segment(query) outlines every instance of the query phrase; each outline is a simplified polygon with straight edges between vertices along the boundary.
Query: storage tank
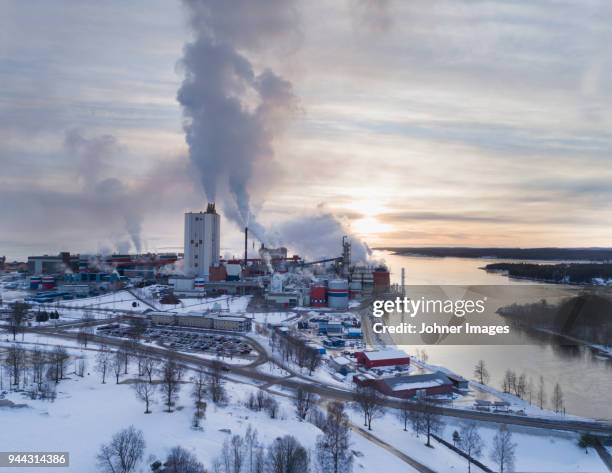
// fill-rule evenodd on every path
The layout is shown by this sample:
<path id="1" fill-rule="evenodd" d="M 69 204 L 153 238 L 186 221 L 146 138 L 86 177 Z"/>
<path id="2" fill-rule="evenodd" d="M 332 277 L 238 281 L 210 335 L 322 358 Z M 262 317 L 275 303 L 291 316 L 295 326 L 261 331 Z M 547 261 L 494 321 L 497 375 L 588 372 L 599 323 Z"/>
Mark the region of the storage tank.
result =
<path id="1" fill-rule="evenodd" d="M 317 284 L 312 286 L 310 290 L 310 305 L 313 307 L 325 307 L 327 302 L 326 298 L 327 294 L 327 290 L 325 286 Z"/>
<path id="2" fill-rule="evenodd" d="M 30 289 L 35 290 L 39 289 L 40 286 L 42 282 L 42 278 L 40 277 L 34 277 L 34 276 L 30 278 Z"/>
<path id="3" fill-rule="evenodd" d="M 205 278 L 199 277 L 200 278 L 195 278 L 194 283 L 194 289 L 197 290 L 204 290 L 206 281 Z"/>
<path id="4" fill-rule="evenodd" d="M 329 282 L 328 295 L 328 307 L 336 309 L 344 309 L 348 308 L 349 294 L 349 289 L 348 280 L 339 279 L 337 280 L 332 280 Z"/>
<path id="5" fill-rule="evenodd" d="M 353 299 L 361 297 L 362 293 L 362 285 L 361 281 L 351 281 L 349 285 L 349 295 L 351 299 Z"/>
<path id="6" fill-rule="evenodd" d="M 51 276 L 44 276 L 42 279 L 42 283 L 41 283 L 43 291 L 44 290 L 50 290 L 54 288 L 55 286 L 55 278 Z"/>

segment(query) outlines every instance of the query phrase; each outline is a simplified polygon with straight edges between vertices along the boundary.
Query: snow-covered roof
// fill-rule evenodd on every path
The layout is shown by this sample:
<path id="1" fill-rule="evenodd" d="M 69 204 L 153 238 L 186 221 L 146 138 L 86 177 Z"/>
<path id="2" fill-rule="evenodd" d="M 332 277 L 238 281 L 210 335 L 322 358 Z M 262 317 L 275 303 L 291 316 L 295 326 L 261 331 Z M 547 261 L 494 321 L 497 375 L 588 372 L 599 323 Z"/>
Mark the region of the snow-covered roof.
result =
<path id="1" fill-rule="evenodd" d="M 333 362 L 339 365 L 347 365 L 351 363 L 351 359 L 350 361 L 348 358 L 341 356 L 337 356 L 339 357 L 332 358 Z"/>
<path id="2" fill-rule="evenodd" d="M 379 360 L 396 359 L 403 358 L 407 358 L 408 356 L 406 353 L 400 350 L 390 349 L 386 349 L 388 350 L 368 351 L 364 352 L 364 354 L 370 361 Z"/>
<path id="3" fill-rule="evenodd" d="M 450 380 L 443 373 L 439 371 L 435 373 L 410 376 L 396 376 L 381 379 L 391 388 L 392 391 L 398 391 L 418 389 L 424 389 L 446 385 L 452 384 Z"/>

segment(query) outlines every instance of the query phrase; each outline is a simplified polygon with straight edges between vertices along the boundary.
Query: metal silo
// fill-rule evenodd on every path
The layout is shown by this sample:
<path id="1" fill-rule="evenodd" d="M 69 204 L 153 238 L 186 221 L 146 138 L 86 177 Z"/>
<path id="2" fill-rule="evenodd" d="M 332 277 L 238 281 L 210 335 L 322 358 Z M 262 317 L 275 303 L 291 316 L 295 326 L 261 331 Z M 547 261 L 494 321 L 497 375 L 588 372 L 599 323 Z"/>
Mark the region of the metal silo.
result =
<path id="1" fill-rule="evenodd" d="M 349 300 L 349 289 L 348 280 L 338 279 L 329 281 L 328 292 L 328 307 L 336 309 L 347 309 Z"/>

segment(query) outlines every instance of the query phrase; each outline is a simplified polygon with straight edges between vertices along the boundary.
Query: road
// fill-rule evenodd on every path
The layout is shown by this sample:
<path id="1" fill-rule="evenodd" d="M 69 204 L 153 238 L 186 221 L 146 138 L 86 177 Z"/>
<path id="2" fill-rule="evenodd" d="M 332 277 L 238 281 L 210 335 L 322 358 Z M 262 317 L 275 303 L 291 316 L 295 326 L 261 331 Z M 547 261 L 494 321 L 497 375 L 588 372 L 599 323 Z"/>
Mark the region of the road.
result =
<path id="1" fill-rule="evenodd" d="M 261 345 L 258 341 L 250 337 L 245 337 L 258 353 L 258 359 L 250 365 L 232 365 L 222 362 L 225 368 L 233 374 L 253 380 L 263 384 L 275 384 L 293 390 L 302 389 L 316 394 L 325 399 L 349 402 L 353 401 L 353 391 L 338 388 L 304 376 L 270 356 L 266 348 Z M 476 411 L 443 406 L 432 407 L 438 414 L 446 416 L 477 421 L 509 424 L 537 428 L 579 432 L 590 432 L 594 434 L 612 435 L 612 422 L 596 421 L 585 421 L 565 419 L 552 419 L 496 413 Z M 184 353 L 175 353 L 176 358 L 192 366 L 210 368 L 215 360 L 207 359 Z M 290 377 L 279 377 L 257 370 L 257 366 L 268 362 L 275 364 L 294 375 Z M 27 331 L 42 332 L 46 335 L 75 340 L 78 333 L 32 328 Z M 94 342 L 118 347 L 122 345 L 123 340 L 99 335 L 94 335 L 89 339 Z M 141 345 L 141 350 L 157 357 L 165 357 L 169 354 L 167 349 L 153 346 Z M 381 402 L 386 406 L 392 408 L 398 408 L 402 401 L 385 398 Z M 108 323 L 108 320 L 103 320 L 98 323 Z"/>

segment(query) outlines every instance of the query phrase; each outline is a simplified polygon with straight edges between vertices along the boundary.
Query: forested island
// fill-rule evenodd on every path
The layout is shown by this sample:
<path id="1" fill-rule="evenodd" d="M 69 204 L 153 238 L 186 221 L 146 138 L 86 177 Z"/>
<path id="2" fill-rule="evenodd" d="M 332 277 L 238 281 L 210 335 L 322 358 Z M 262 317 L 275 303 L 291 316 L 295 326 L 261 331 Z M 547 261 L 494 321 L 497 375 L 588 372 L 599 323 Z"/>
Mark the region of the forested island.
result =
<path id="1" fill-rule="evenodd" d="M 390 251 L 397 255 L 413 255 L 439 257 L 489 258 L 504 259 L 557 261 L 612 261 L 612 248 L 555 248 L 551 247 L 537 248 L 497 248 L 445 247 L 380 247 L 376 250 Z"/>
<path id="2" fill-rule="evenodd" d="M 540 330 L 547 330 L 560 335 L 577 339 L 593 344 L 602 345 L 612 345 L 612 301 L 609 297 L 597 294 L 582 294 L 567 299 L 557 304 L 551 304 L 544 300 L 537 303 L 527 304 L 516 304 L 498 309 L 499 314 L 513 323 L 522 327 Z"/>
<path id="3" fill-rule="evenodd" d="M 552 264 L 514 263 L 504 263 L 488 264 L 484 266 L 484 270 L 495 272 L 502 272 L 510 277 L 527 279 L 546 282 L 573 284 L 607 284 L 609 280 L 612 284 L 612 264 L 608 263 L 574 263 Z"/>

